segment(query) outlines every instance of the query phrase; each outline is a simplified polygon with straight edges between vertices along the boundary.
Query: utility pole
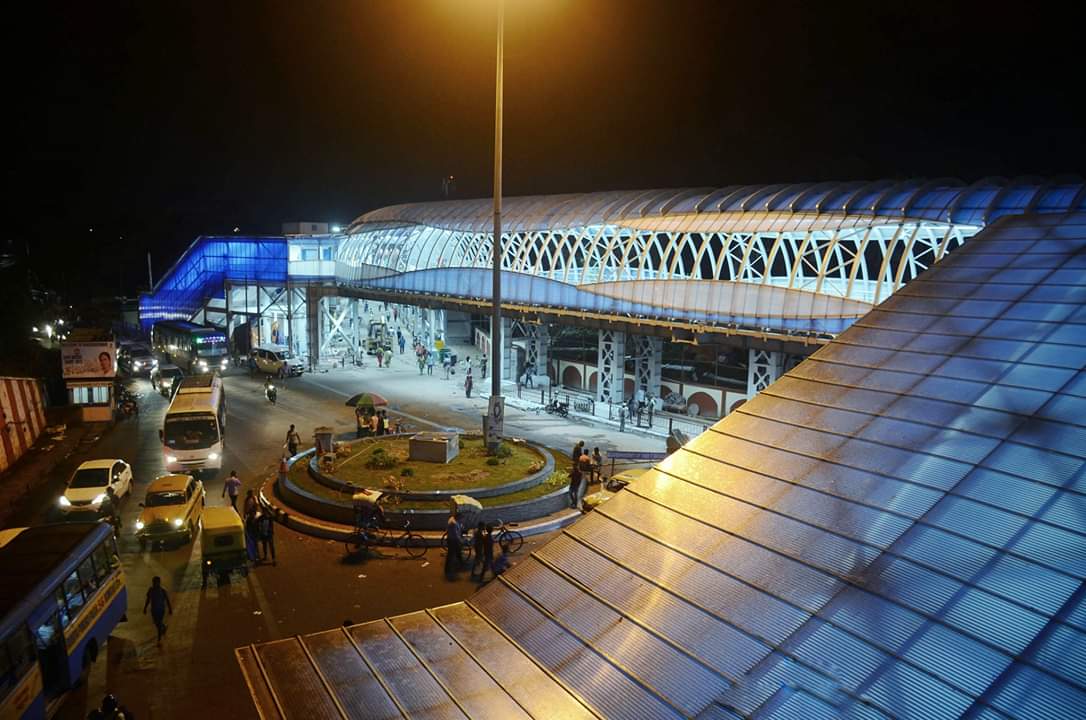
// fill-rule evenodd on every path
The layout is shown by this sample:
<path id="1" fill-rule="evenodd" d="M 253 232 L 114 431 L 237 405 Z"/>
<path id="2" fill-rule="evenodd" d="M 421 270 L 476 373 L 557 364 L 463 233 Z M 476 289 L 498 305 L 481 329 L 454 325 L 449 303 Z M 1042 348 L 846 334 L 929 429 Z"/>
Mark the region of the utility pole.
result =
<path id="1" fill-rule="evenodd" d="M 504 410 L 501 388 L 502 369 L 501 364 L 502 336 L 501 301 L 501 266 L 503 245 L 501 217 L 502 209 L 502 143 L 503 121 L 503 45 L 504 23 L 504 0 L 499 0 L 496 55 L 495 137 L 494 150 L 493 219 L 492 317 L 491 340 L 491 396 L 488 417 L 491 429 L 486 435 L 488 450 L 494 453 L 501 440 L 501 422 Z M 501 410 L 495 411 L 497 405 Z"/>

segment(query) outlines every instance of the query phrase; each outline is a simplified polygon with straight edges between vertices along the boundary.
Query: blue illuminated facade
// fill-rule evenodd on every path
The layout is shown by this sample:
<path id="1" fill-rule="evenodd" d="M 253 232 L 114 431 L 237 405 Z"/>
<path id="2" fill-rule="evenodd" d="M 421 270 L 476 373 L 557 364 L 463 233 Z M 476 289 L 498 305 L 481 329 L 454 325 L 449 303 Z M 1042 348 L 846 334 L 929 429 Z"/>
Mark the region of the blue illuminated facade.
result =
<path id="1" fill-rule="evenodd" d="M 250 284 L 285 284 L 288 276 L 288 237 L 201 236 L 194 241 L 178 261 L 161 279 L 152 292 L 141 296 L 139 314 L 142 328 L 148 333 L 155 322 L 162 320 L 187 320 L 200 311 L 211 298 L 223 299 L 227 282 Z"/>

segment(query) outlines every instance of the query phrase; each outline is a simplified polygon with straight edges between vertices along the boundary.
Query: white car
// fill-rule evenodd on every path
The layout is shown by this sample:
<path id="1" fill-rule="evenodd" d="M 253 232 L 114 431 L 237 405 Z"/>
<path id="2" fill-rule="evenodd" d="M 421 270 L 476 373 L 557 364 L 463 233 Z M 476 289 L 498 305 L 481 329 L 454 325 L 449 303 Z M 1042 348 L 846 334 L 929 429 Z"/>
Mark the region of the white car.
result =
<path id="1" fill-rule="evenodd" d="M 63 495 L 58 500 L 59 510 L 63 516 L 87 514 L 102 514 L 103 510 L 110 510 L 108 500 L 111 489 L 114 497 L 118 499 L 129 494 L 132 488 L 132 470 L 129 464 L 119 459 L 101 459 L 84 462 L 78 467 L 69 481 Z"/>

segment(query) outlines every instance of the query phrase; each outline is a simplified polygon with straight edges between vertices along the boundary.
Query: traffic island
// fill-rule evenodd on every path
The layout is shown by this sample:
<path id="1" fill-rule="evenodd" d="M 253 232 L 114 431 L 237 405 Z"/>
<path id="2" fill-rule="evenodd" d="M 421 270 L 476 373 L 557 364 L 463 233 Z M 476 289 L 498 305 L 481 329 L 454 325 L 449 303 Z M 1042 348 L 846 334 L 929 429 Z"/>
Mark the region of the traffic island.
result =
<path id="1" fill-rule="evenodd" d="M 562 513 L 568 506 L 568 476 L 554 471 L 554 458 L 545 448 L 522 441 L 508 441 L 501 457 L 487 456 L 482 436 L 472 435 L 459 436 L 459 453 L 448 463 L 411 459 L 410 436 L 404 435 L 360 440 L 341 444 L 332 469 L 319 462 L 312 450 L 291 459 L 291 466 L 285 481 L 275 483 L 274 496 L 290 514 L 305 516 L 318 523 L 328 523 L 353 529 L 355 511 L 351 496 L 365 489 L 381 491 L 385 525 L 397 529 L 409 521 L 413 530 L 442 532 L 450 512 L 450 498 L 455 495 L 470 495 L 482 504 L 481 520 L 488 523 L 509 522 L 524 523 Z M 569 522 L 579 515 L 572 511 Z"/>

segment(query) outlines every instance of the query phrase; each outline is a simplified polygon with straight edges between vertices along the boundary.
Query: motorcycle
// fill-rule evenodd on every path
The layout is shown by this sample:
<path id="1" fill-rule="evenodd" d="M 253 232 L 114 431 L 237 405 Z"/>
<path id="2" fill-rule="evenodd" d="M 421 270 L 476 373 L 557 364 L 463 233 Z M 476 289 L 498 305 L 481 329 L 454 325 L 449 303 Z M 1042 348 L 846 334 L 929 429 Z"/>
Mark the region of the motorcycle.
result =
<path id="1" fill-rule="evenodd" d="M 270 403 L 274 404 L 276 403 L 277 393 L 276 386 L 270 382 L 270 380 L 265 383 L 264 389 L 266 397 Z"/>
<path id="2" fill-rule="evenodd" d="M 559 402 L 556 400 L 552 400 L 544 409 L 549 414 L 554 414 L 567 419 L 569 415 L 569 402 Z"/>

